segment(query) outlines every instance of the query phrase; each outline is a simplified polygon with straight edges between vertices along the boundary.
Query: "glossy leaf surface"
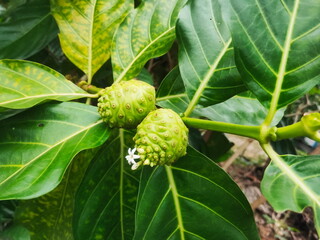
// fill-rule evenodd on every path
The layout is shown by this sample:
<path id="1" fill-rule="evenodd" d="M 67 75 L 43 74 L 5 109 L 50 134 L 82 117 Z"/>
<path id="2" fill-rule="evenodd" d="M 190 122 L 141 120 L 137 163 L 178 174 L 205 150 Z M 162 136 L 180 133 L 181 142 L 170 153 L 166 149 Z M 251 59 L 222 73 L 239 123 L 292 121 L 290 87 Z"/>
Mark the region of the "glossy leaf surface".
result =
<path id="1" fill-rule="evenodd" d="M 132 140 L 133 133 L 123 130 L 114 130 L 112 134 L 107 142 L 93 160 L 90 165 L 76 196 L 74 219 L 74 225 L 75 239 L 80 240 L 109 239 L 125 239 L 132 240 L 134 229 L 136 199 L 138 192 L 140 171 L 132 171 L 125 158 L 129 148 L 133 148 L 134 144 Z"/>
<path id="2" fill-rule="evenodd" d="M 0 60 L 0 80 L 1 78 L 0 87 L 0 107 L 18 109 L 28 108 L 33 106 L 46 100 L 51 100 L 66 101 L 79 98 L 90 97 L 90 95 L 75 85 L 71 82 L 66 80 L 64 76 L 46 66 L 32 62 L 20 60 Z"/>
<path id="3" fill-rule="evenodd" d="M 188 148 L 186 156 L 180 159 L 171 167 L 144 167 L 142 174 L 138 200 L 136 223 L 135 240 L 146 239 L 259 239 L 254 220 L 251 208 L 242 192 L 226 173 L 212 161 L 191 148 Z"/>
<path id="4" fill-rule="evenodd" d="M 16 9 L 10 16 L 8 21 L 0 24 L 0 59 L 9 58 L 13 59 L 15 58 L 24 59 L 36 53 L 42 49 L 57 36 L 58 28 L 50 12 L 50 6 L 49 1 L 43 0 L 33 0 L 31 1 L 27 1 Z"/>
<path id="5" fill-rule="evenodd" d="M 180 72 L 178 67 L 176 67 L 169 73 L 161 83 L 161 84 L 157 92 L 156 98 L 156 102 L 158 106 L 160 106 L 164 108 L 169 108 L 173 110 L 178 113 L 183 113 L 186 109 L 187 108 L 189 103 L 189 99 L 186 93 L 185 94 L 185 89 L 182 78 L 181 77 Z"/>
<path id="6" fill-rule="evenodd" d="M 87 1 L 83 0 L 75 1 L 51 0 L 52 11 L 54 16 L 57 21 L 60 31 L 59 35 L 62 48 L 64 52 L 71 61 L 88 75 L 89 80 L 104 63 L 109 59 L 110 55 L 111 44 L 114 32 L 127 13 L 133 8 L 133 1 L 129 0 L 116 0 L 112 1 L 96 0 L 91 0 Z"/>
<path id="7" fill-rule="evenodd" d="M 316 228 L 319 234 L 320 230 L 320 190 L 319 186 L 320 178 L 320 155 L 308 156 L 302 156 L 286 155 L 288 156 L 282 156 L 281 168 L 278 164 L 272 163 L 268 166 L 264 174 L 264 179 L 263 177 L 261 188 L 264 195 L 268 200 L 276 211 L 281 211 L 290 210 L 298 212 L 302 212 L 302 210 L 308 206 L 313 207 Z"/>
<path id="8" fill-rule="evenodd" d="M 230 25 L 236 53 L 236 62 L 239 70 L 248 87 L 266 107 L 272 106 L 273 110 L 280 108 L 294 101 L 310 90 L 314 85 L 320 82 L 320 43 L 319 39 L 320 33 L 320 4 L 319 0 L 300 0 L 284 1 L 272 0 L 268 1 L 260 0 L 231 0 L 230 5 L 227 5 L 227 9 L 232 9 L 227 17 L 232 19 Z"/>
<path id="9" fill-rule="evenodd" d="M 245 92 L 245 93 L 236 96 L 221 103 L 204 108 L 198 105 L 193 111 L 190 117 L 205 117 L 211 120 L 239 124 L 254 126 L 260 125 L 264 120 L 267 114 L 267 109 L 259 103 L 259 101 L 250 93 Z M 162 82 L 157 92 L 157 105 L 166 108 L 170 108 L 178 113 L 182 113 L 187 109 L 190 102 L 185 92 L 183 81 L 178 68 L 174 68 Z M 273 123 L 274 126 L 279 122 L 283 115 L 285 109 L 280 109 L 277 113 Z"/>
<path id="10" fill-rule="evenodd" d="M 209 106 L 223 101 L 246 89 L 236 68 L 234 61 L 233 47 L 231 41 L 231 37 L 227 26 L 222 17 L 221 7 L 218 0 L 206 0 L 204 1 L 189 1 L 184 8 L 180 12 L 177 24 L 177 34 L 179 46 L 179 66 L 182 78 L 183 79 L 190 102 L 186 114 L 189 115 L 194 107 L 198 104 L 205 106 Z"/>
<path id="11" fill-rule="evenodd" d="M 112 49 L 112 63 L 115 82 L 132 79 L 138 75 L 146 62 L 150 59 L 163 55 L 169 50 L 175 38 L 175 27 L 176 19 L 180 9 L 187 0 L 144 0 L 139 6 L 139 7 L 132 11 L 121 24 L 116 32 Z"/>
<path id="12" fill-rule="evenodd" d="M 194 116 L 201 117 L 205 117 L 211 120 L 216 121 L 238 124 L 246 125 L 257 126 L 263 123 L 267 115 L 268 111 L 254 96 L 249 96 L 237 95 L 226 101 L 215 105 L 204 108 L 195 109 Z M 282 109 L 277 112 L 272 124 L 274 126 L 280 121 L 283 116 L 285 109 Z"/>
<path id="13" fill-rule="evenodd" d="M 73 240 L 73 231 L 72 227 L 73 217 L 74 203 L 76 191 L 91 160 L 97 151 L 96 149 L 83 151 L 76 156 L 67 170 L 59 186 L 47 194 L 37 198 L 20 202 L 16 214 L 15 221 L 24 225 L 29 231 L 33 240 L 52 240 L 54 239 Z"/>
<path id="14" fill-rule="evenodd" d="M 109 137 L 109 131 L 101 120 L 96 108 L 82 103 L 71 103 L 48 104 L 41 105 L 10 118 L 0 122 L 0 129 L 2 136 L 0 139 L 0 199 L 28 199 L 42 195 L 50 191 L 57 186 L 66 170 L 72 159 L 79 151 L 101 145 Z"/>

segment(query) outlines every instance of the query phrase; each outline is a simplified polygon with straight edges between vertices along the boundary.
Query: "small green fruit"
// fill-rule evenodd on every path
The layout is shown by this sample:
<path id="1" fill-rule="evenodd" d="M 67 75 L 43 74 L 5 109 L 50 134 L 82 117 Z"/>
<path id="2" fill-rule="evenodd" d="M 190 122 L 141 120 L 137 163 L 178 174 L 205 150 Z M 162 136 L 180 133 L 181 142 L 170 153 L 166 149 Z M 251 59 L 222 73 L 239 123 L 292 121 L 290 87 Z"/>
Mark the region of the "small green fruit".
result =
<path id="1" fill-rule="evenodd" d="M 186 150 L 188 143 L 188 128 L 184 124 L 179 115 L 173 111 L 168 109 L 158 109 L 149 113 L 145 119 L 138 125 L 137 132 L 133 139 L 135 141 L 135 145 L 141 160 L 138 165 L 142 164 L 151 166 L 160 165 L 170 165 L 178 159 L 186 154 Z"/>
<path id="2" fill-rule="evenodd" d="M 155 109 L 155 91 L 154 87 L 142 81 L 136 80 L 129 80 L 116 83 L 111 86 L 104 89 L 101 96 L 98 100 L 98 111 L 102 118 L 111 128 L 115 127 L 120 128 L 124 128 L 128 129 L 135 128 L 147 115 L 151 111 Z"/>

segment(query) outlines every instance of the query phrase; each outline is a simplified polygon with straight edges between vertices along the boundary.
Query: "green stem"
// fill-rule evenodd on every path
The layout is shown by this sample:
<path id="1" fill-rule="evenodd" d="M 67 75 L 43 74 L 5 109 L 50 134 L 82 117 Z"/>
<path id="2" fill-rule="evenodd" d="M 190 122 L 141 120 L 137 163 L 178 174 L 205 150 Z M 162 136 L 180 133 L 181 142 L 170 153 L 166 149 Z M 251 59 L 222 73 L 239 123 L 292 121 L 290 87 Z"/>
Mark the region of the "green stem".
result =
<path id="1" fill-rule="evenodd" d="M 292 138 L 306 136 L 306 134 L 302 125 L 301 122 L 297 122 L 297 123 L 287 126 L 278 128 L 276 134 L 276 139 L 277 141 L 280 140 Z"/>
<path id="2" fill-rule="evenodd" d="M 103 88 L 99 88 L 93 85 L 92 85 L 85 81 L 82 81 L 77 84 L 80 88 L 81 88 L 89 93 L 96 94 L 103 90 Z"/>
<path id="3" fill-rule="evenodd" d="M 319 134 L 320 126 L 320 113 L 311 113 L 313 114 L 306 115 L 302 117 L 301 121 L 291 125 L 283 127 L 277 129 L 276 134 L 276 140 L 280 140 L 285 139 L 299 137 L 305 136 L 310 138 L 316 141 L 320 141 L 320 132 Z"/>
<path id="4" fill-rule="evenodd" d="M 258 140 L 260 140 L 260 126 L 249 126 L 237 124 L 227 123 L 208 120 L 204 120 L 192 118 L 184 117 L 182 119 L 187 126 L 197 128 L 215 131 L 223 132 L 252 138 Z"/>

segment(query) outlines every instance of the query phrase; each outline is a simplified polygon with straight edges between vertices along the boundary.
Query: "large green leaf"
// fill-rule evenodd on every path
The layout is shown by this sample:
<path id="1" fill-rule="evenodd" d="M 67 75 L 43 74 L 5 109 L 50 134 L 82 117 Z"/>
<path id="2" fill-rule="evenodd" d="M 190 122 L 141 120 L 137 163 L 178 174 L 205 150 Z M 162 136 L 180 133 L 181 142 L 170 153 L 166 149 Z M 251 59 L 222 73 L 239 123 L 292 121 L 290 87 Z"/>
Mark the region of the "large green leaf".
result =
<path id="1" fill-rule="evenodd" d="M 193 117 L 205 117 L 211 120 L 216 121 L 255 126 L 262 124 L 268 112 L 266 108 L 260 104 L 260 103 L 249 91 L 233 97 L 221 103 L 210 106 L 205 108 L 198 105 L 193 111 L 191 115 Z M 186 94 L 183 82 L 178 68 L 174 68 L 162 82 L 157 92 L 157 105 L 166 108 L 170 108 L 178 113 L 182 113 L 187 109 L 190 102 Z M 272 124 L 275 125 L 283 118 L 284 109 L 282 109 L 277 112 Z"/>
<path id="2" fill-rule="evenodd" d="M 132 240 L 134 229 L 134 222 L 136 199 L 138 193 L 139 179 L 140 171 L 132 171 L 125 158 L 127 154 L 128 148 L 133 148 L 134 144 L 132 139 L 133 133 L 123 130 L 115 130 L 106 144 L 97 155 L 90 165 L 76 196 L 74 219 L 74 225 L 75 239 L 80 240 L 111 239 L 125 239 Z"/>
<path id="3" fill-rule="evenodd" d="M 201 117 L 205 117 L 211 120 L 231 123 L 238 124 L 256 126 L 261 125 L 264 121 L 267 115 L 268 111 L 255 97 L 250 94 L 241 94 L 233 97 L 222 103 L 217 104 L 206 108 L 199 108 L 194 110 L 193 116 Z M 274 119 L 273 118 L 272 126 L 275 126 L 282 118 L 284 114 L 284 108 L 278 111 Z"/>
<path id="4" fill-rule="evenodd" d="M 146 239 L 247 239 L 259 239 L 251 208 L 245 197 L 239 188 L 224 171 L 208 158 L 189 147 L 186 156 L 180 159 L 172 166 L 149 168 L 151 167 L 144 167 L 141 178 L 136 217 L 135 240 Z"/>
<path id="5" fill-rule="evenodd" d="M 88 75 L 88 79 L 90 82 L 92 77 L 101 66 L 109 59 L 110 55 L 111 44 L 114 32 L 122 20 L 133 7 L 133 0 L 116 0 L 112 1 L 96 0 L 81 0 L 75 1 L 51 0 L 53 15 L 57 21 L 60 31 L 59 35 L 62 48 L 64 52 L 71 61 Z"/>
<path id="6" fill-rule="evenodd" d="M 32 62 L 20 60 L 0 60 L 0 107 L 6 108 L 19 109 L 28 108 L 33 106 L 46 100 L 53 100 L 66 101 L 79 98 L 90 97 L 91 95 L 82 90 L 71 82 L 66 80 L 64 76 L 46 66 Z M 1 113 L 4 109 L 0 110 Z"/>
<path id="7" fill-rule="evenodd" d="M 0 59 L 7 58 L 15 58 L 24 59 L 36 53 L 43 48 L 57 36 L 58 30 L 57 26 L 50 12 L 50 5 L 48 0 L 33 0 L 32 1 L 28 1 L 14 10 L 7 22 L 0 24 Z"/>
<path id="8" fill-rule="evenodd" d="M 24 225 L 29 231 L 33 240 L 42 240 L 46 239 L 51 240 L 70 240 L 74 239 L 72 226 L 75 195 L 79 185 L 91 160 L 96 153 L 98 149 L 95 149 L 82 151 L 74 158 L 63 179 L 57 188 L 47 194 L 37 198 L 29 200 L 21 201 L 20 202 L 16 212 L 15 222 L 18 222 Z"/>
<path id="9" fill-rule="evenodd" d="M 221 102 L 246 89 L 236 68 L 234 60 L 233 48 L 231 42 L 231 37 L 227 26 L 222 18 L 221 8 L 218 0 L 206 0 L 200 1 L 194 0 L 190 2 L 181 10 L 177 24 L 177 34 L 179 46 L 179 67 L 190 101 L 186 114 L 188 116 L 196 105 L 209 106 Z"/>
<path id="10" fill-rule="evenodd" d="M 315 224 L 318 233 L 320 233 L 320 190 L 319 186 L 320 180 L 320 155 L 310 156 L 300 156 L 288 155 L 286 156 L 282 156 L 281 159 L 273 159 L 273 161 L 266 169 L 261 185 L 261 187 L 263 194 L 268 200 L 276 211 L 281 211 L 290 210 L 298 212 L 302 212 L 304 208 L 311 206 L 314 212 Z"/>
<path id="11" fill-rule="evenodd" d="M 131 11 L 125 20 L 121 24 L 116 32 L 112 49 L 112 63 L 115 82 L 122 80 L 127 80 L 137 76 L 145 64 L 149 59 L 163 55 L 169 50 L 175 38 L 175 27 L 176 19 L 180 9 L 187 0 L 144 0 L 135 10 Z"/>
<path id="12" fill-rule="evenodd" d="M 248 87 L 266 107 L 271 106 L 273 111 L 286 105 L 297 99 L 308 91 L 316 84 L 320 82 L 320 1 L 318 0 L 295 0 L 287 1 L 271 0 L 267 1 L 263 0 L 231 0 L 226 9 L 232 9 L 229 18 L 231 18 L 230 26 L 235 47 L 237 67 Z"/>
<path id="13" fill-rule="evenodd" d="M 74 156 L 81 150 L 96 147 L 102 144 L 109 137 L 109 131 L 97 112 L 96 107 L 94 107 L 79 103 L 68 102 L 66 103 L 54 103 L 41 105 L 10 118 L 4 120 L 0 122 L 0 129 L 2 137 L 0 139 L 0 199 L 27 199 L 36 197 L 44 194 L 50 191 L 57 186 L 71 161 Z"/>

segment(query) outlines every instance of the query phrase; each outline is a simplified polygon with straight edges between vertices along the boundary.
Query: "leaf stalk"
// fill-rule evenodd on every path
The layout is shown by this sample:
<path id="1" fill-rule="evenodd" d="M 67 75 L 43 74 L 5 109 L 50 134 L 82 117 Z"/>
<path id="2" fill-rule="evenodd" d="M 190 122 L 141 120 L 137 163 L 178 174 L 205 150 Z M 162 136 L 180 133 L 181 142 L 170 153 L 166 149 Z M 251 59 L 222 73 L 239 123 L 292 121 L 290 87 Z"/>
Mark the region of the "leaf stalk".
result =
<path id="1" fill-rule="evenodd" d="M 192 118 L 184 117 L 182 119 L 187 126 L 196 128 L 209 130 L 223 132 L 252 138 L 257 140 L 260 141 L 260 133 L 261 127 L 259 126 L 251 126 L 236 124 L 206 120 Z"/>
<path id="2" fill-rule="evenodd" d="M 302 117 L 301 121 L 291 125 L 283 127 L 277 129 L 276 134 L 276 140 L 288 139 L 289 138 L 301 137 L 306 136 L 316 141 L 320 142 L 320 113 L 312 113 Z"/>

